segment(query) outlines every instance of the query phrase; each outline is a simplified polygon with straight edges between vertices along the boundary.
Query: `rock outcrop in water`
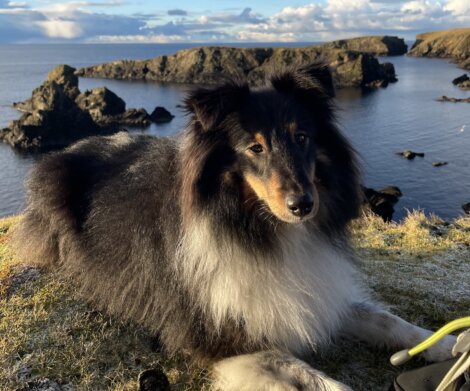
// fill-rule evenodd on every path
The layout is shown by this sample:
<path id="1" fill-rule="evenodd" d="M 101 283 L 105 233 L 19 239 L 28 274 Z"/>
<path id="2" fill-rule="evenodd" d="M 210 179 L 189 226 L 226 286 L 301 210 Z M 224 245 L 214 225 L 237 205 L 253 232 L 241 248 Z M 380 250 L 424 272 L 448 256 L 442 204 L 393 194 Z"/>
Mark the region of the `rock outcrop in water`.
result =
<path id="1" fill-rule="evenodd" d="M 461 29 L 455 29 L 425 33 L 417 35 L 415 42 L 410 50 L 409 55 L 423 57 L 430 57 L 451 58 L 462 68 L 470 70 L 470 28 L 463 28 Z"/>
<path id="2" fill-rule="evenodd" d="M 439 98 L 438 97 L 438 101 L 444 102 L 461 103 L 470 103 L 470 97 L 468 98 L 459 98 L 449 97 L 444 95 Z"/>
<path id="3" fill-rule="evenodd" d="M 408 150 L 404 150 L 403 152 L 397 152 L 397 155 L 400 155 L 409 160 L 413 160 L 416 157 L 424 157 L 425 155 L 425 153 L 421 152 L 416 152 Z"/>
<path id="4" fill-rule="evenodd" d="M 14 104 L 15 107 L 24 112 L 20 119 L 12 121 L 8 128 L 0 130 L 0 139 L 14 147 L 25 149 L 49 147 L 51 148 L 69 144 L 74 141 L 100 132 L 100 128 L 93 120 L 89 112 L 83 110 L 76 104 L 75 99 L 79 94 L 78 85 L 78 79 L 74 74 L 75 69 L 62 64 L 49 73 L 48 78 L 42 85 L 34 90 L 30 99 L 24 102 Z"/>
<path id="5" fill-rule="evenodd" d="M 402 196 L 402 192 L 398 187 L 394 186 L 388 186 L 382 189 L 376 190 L 369 188 L 363 187 L 364 201 L 365 206 L 369 208 L 374 213 L 381 217 L 385 221 L 391 221 L 395 212 L 394 207 L 399 200 Z"/>
<path id="6" fill-rule="evenodd" d="M 390 49 L 385 49 L 389 40 L 382 37 L 369 37 L 335 42 L 302 48 L 245 48 L 223 47 L 204 47 L 181 50 L 172 55 L 166 55 L 146 60 L 121 60 L 81 69 L 77 71 L 78 76 L 115 79 L 138 80 L 146 80 L 162 82 L 208 84 L 213 84 L 228 76 L 244 76 L 250 84 L 256 86 L 262 84 L 266 75 L 274 69 L 278 69 L 296 64 L 305 64 L 320 60 L 330 65 L 333 71 L 333 76 L 336 87 L 384 86 L 396 80 L 394 67 L 391 63 L 380 64 L 376 58 L 367 51 L 374 51 L 395 53 L 395 46 L 390 44 Z M 360 42 L 367 49 L 363 52 L 347 49 L 349 46 L 358 47 Z"/>
<path id="7" fill-rule="evenodd" d="M 0 140 L 16 148 L 25 149 L 40 149 L 61 147 L 88 136 L 100 134 L 109 134 L 119 130 L 120 125 L 133 126 L 148 126 L 152 120 L 151 116 L 143 109 L 126 109 L 125 102 L 111 91 L 104 87 L 81 93 L 78 87 L 78 78 L 75 74 L 75 69 L 66 65 L 59 65 L 49 73 L 48 78 L 42 85 L 34 90 L 30 99 L 14 104 L 16 108 L 24 113 L 20 119 L 12 121 L 7 128 L 0 130 Z"/>
<path id="8" fill-rule="evenodd" d="M 462 210 L 463 208 L 464 212 L 470 215 L 470 202 L 466 203 L 462 205 Z"/>
<path id="9" fill-rule="evenodd" d="M 469 90 L 470 88 L 470 79 L 467 74 L 464 74 L 456 78 L 452 81 L 453 84 L 460 88 L 464 90 Z"/>

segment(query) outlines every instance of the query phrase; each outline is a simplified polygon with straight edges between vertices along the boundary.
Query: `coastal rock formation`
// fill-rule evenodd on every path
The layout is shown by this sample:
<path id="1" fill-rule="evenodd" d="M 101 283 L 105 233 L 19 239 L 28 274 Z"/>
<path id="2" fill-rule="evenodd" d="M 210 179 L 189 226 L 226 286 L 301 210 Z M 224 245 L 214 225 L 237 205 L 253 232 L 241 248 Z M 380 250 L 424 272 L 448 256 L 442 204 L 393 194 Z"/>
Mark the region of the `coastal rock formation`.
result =
<path id="1" fill-rule="evenodd" d="M 470 79 L 467 74 L 464 74 L 456 78 L 452 81 L 452 83 L 462 89 L 466 90 L 470 89 Z"/>
<path id="2" fill-rule="evenodd" d="M 105 87 L 99 87 L 79 94 L 76 99 L 76 102 L 81 109 L 89 112 L 95 122 L 101 126 L 123 125 L 132 126 L 148 126 L 150 123 L 150 117 L 145 109 L 132 109 L 126 110 L 126 104 L 119 96 Z"/>
<path id="3" fill-rule="evenodd" d="M 374 213 L 381 217 L 385 221 L 391 221 L 395 212 L 394 207 L 399 200 L 402 195 L 401 191 L 398 187 L 394 186 L 388 186 L 384 188 L 379 190 L 375 190 L 371 188 L 363 187 L 362 188 L 364 196 L 364 205 L 370 209 Z"/>
<path id="4" fill-rule="evenodd" d="M 325 47 L 338 48 L 350 51 L 355 51 L 364 53 L 368 53 L 379 56 L 387 56 L 402 55 L 407 53 L 408 48 L 403 38 L 392 36 L 368 36 L 364 37 L 361 37 L 349 39 L 339 40 L 324 44 Z"/>
<path id="5" fill-rule="evenodd" d="M 464 212 L 470 215 L 470 202 L 468 203 L 466 203 L 462 205 L 462 210 L 463 208 Z"/>
<path id="6" fill-rule="evenodd" d="M 422 152 L 416 152 L 408 150 L 404 150 L 403 152 L 397 152 L 397 155 L 400 155 L 404 157 L 409 160 L 413 160 L 416 157 L 423 157 L 426 155 Z"/>
<path id="7" fill-rule="evenodd" d="M 66 145 L 81 138 L 100 133 L 100 128 L 93 120 L 90 113 L 79 108 L 74 99 L 78 94 L 78 78 L 70 71 L 70 67 L 60 66 L 50 73 L 48 79 L 39 87 L 33 91 L 32 98 L 24 102 L 15 104 L 18 109 L 24 112 L 20 119 L 12 121 L 8 128 L 0 130 L 0 140 L 14 147 L 22 149 L 47 148 L 52 148 Z"/>
<path id="8" fill-rule="evenodd" d="M 470 28 L 462 28 L 460 29 L 455 29 L 425 33 L 417 35 L 416 40 L 409 52 L 409 56 L 430 57 L 451 58 L 462 68 L 470 70 Z"/>
<path id="9" fill-rule="evenodd" d="M 171 121 L 174 117 L 170 112 L 163 107 L 157 106 L 150 115 L 151 120 L 156 123 L 166 123 Z"/>
<path id="10" fill-rule="evenodd" d="M 440 167 L 448 164 L 448 162 L 444 161 L 436 161 L 438 162 L 433 162 L 432 165 L 434 167 Z"/>
<path id="11" fill-rule="evenodd" d="M 297 64 L 304 64 L 322 60 L 332 68 L 335 87 L 385 86 L 390 82 L 396 81 L 395 72 L 392 64 L 380 64 L 376 58 L 370 53 L 344 49 L 343 47 L 349 45 L 348 41 L 336 41 L 344 43 L 331 43 L 301 48 L 244 48 L 222 47 L 204 47 L 181 50 L 172 55 L 166 55 L 147 60 L 120 60 L 77 70 L 77 75 L 85 77 L 94 77 L 114 79 L 139 80 L 146 80 L 162 82 L 207 84 L 217 83 L 229 76 L 244 76 L 250 84 L 255 86 L 263 83 L 265 74 L 269 74 L 272 70 Z M 371 50 L 371 46 L 366 49 Z"/>
<path id="12" fill-rule="evenodd" d="M 66 65 L 59 65 L 49 73 L 48 78 L 41 86 L 33 90 L 32 97 L 24 102 L 15 103 L 13 106 L 24 113 L 20 119 L 12 121 L 7 128 L 0 130 L 0 140 L 14 147 L 22 149 L 36 149 L 55 148 L 65 146 L 82 138 L 98 134 L 109 134 L 119 130 L 120 125 L 133 126 L 148 126 L 153 118 L 143 109 L 126 109 L 125 102 L 113 92 L 104 87 L 81 93 L 78 88 L 78 78 L 75 73 L 75 69 Z"/>
<path id="13" fill-rule="evenodd" d="M 444 95 L 437 99 L 439 100 L 437 101 L 446 102 L 460 103 L 462 102 L 466 103 L 470 103 L 470 97 L 468 98 L 460 98 L 448 97 Z"/>

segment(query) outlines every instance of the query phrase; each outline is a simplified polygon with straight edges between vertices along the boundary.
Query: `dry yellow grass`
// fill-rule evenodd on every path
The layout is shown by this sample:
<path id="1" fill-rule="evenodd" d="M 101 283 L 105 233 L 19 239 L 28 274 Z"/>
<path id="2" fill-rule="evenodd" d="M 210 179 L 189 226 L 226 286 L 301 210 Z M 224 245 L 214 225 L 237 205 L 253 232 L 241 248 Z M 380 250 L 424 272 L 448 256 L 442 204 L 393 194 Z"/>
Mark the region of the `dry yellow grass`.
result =
<path id="1" fill-rule="evenodd" d="M 418 34 L 417 37 L 419 39 L 428 39 L 430 40 L 440 38 L 449 37 L 462 36 L 470 34 L 470 28 L 455 28 L 457 29 L 452 29 L 435 31 Z"/>
<path id="2" fill-rule="evenodd" d="M 204 390 L 210 388 L 205 380 L 205 373 L 198 369 L 187 367 L 182 357 L 167 358 L 155 348 L 155 340 L 138 326 L 125 324 L 96 311 L 74 295 L 74 284 L 51 272 L 37 270 L 15 260 L 7 244 L 8 235 L 18 218 L 0 219 L 0 390 L 13 390 L 45 377 L 61 385 L 63 389 L 90 390 L 132 390 L 137 388 L 137 376 L 140 371 L 153 367 L 162 367 L 170 380 L 173 390 Z M 352 224 L 351 229 L 367 280 L 377 298 L 388 304 L 401 316 L 428 327 L 436 327 L 456 317 L 469 314 L 470 302 L 470 217 L 447 223 L 434 216 L 429 218 L 420 213 L 412 213 L 403 224 L 385 223 L 373 216 L 366 216 Z M 361 342 L 343 342 L 312 359 L 315 365 L 358 390 L 386 390 L 397 370 L 388 364 L 389 353 L 368 347 Z M 418 361 L 414 365 L 423 364 Z"/>

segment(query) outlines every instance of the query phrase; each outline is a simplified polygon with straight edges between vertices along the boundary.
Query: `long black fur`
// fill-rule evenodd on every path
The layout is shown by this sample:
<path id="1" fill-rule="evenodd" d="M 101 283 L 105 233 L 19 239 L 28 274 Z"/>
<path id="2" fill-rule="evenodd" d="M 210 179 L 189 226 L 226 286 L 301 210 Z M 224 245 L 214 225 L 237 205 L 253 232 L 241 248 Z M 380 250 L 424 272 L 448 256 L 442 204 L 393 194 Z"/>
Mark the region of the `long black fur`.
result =
<path id="1" fill-rule="evenodd" d="M 33 168 L 28 180 L 28 205 L 24 216 L 14 235 L 14 243 L 19 256 L 24 261 L 60 268 L 79 282 L 82 294 L 100 308 L 122 318 L 142 324 L 151 332 L 159 335 L 166 350 L 170 353 L 188 349 L 196 359 L 207 360 L 260 349 L 267 341 L 255 346 L 246 339 L 243 323 L 228 319 L 220 330 L 216 330 L 193 295 L 180 280 L 174 261 L 180 239 L 195 216 L 207 216 L 221 236 L 232 238 L 249 251 L 276 251 L 275 232 L 283 223 L 243 210 L 242 180 L 233 146 L 242 127 L 259 123 L 277 124 L 283 115 L 300 112 L 315 124 L 316 164 L 316 183 L 320 198 L 320 211 L 311 224 L 333 242 L 337 240 L 345 241 L 345 226 L 357 213 L 359 205 L 358 173 L 353 150 L 335 125 L 332 97 L 333 91 L 330 73 L 323 66 L 314 65 L 306 68 L 289 70 L 273 76 L 265 88 L 252 92 L 244 82 L 230 82 L 212 89 L 197 89 L 187 96 L 186 106 L 192 118 L 185 132 L 176 138 L 160 138 L 141 135 L 120 134 L 109 137 L 91 137 L 63 151 L 49 155 Z"/>

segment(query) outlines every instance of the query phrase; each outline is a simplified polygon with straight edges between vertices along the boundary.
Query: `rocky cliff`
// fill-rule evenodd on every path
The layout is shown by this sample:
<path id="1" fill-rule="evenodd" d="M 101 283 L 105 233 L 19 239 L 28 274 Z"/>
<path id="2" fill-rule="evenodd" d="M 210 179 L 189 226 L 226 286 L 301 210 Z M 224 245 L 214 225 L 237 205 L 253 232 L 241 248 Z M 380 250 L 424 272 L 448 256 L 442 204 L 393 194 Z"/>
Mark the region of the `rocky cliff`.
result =
<path id="1" fill-rule="evenodd" d="M 410 50 L 409 55 L 424 57 L 432 57 L 451 58 L 463 68 L 470 70 L 470 28 L 463 28 L 461 29 L 455 29 L 424 33 L 417 36 L 415 42 Z"/>
<path id="2" fill-rule="evenodd" d="M 150 115 L 143 109 L 127 109 L 124 101 L 113 92 L 104 87 L 92 89 L 81 93 L 78 87 L 78 78 L 75 74 L 76 69 L 66 65 L 59 65 L 48 74 L 48 79 L 39 87 L 33 90 L 31 98 L 23 102 L 14 103 L 13 106 L 24 113 L 19 119 L 11 122 L 7 128 L 0 130 L 0 140 L 16 148 L 28 150 L 33 149 L 47 149 L 65 146 L 84 137 L 100 134 L 108 134 L 117 131 L 120 125 L 146 127 L 152 122 L 164 122 L 173 119 L 169 112 L 161 114 L 161 110 Z"/>
<path id="3" fill-rule="evenodd" d="M 122 60 L 81 69 L 77 71 L 77 75 L 85 77 L 95 77 L 115 79 L 140 80 L 147 80 L 163 82 L 209 84 L 220 82 L 221 78 L 233 75 L 246 77 L 251 85 L 259 85 L 263 83 L 265 75 L 273 70 L 297 64 L 303 64 L 315 61 L 323 61 L 330 65 L 333 71 L 333 75 L 336 87 L 384 86 L 392 81 L 396 81 L 394 67 L 391 63 L 380 64 L 371 52 L 377 51 L 381 53 L 396 53 L 394 44 L 398 44 L 393 38 L 394 46 L 382 37 L 369 37 L 335 42 L 302 48 L 244 48 L 222 47 L 204 47 L 182 50 L 172 55 L 166 55 L 146 60 Z M 355 51 L 363 46 L 366 51 Z"/>
<path id="4" fill-rule="evenodd" d="M 362 37 L 334 41 L 323 45 L 324 47 L 335 48 L 340 48 L 345 50 L 354 51 L 365 53 L 368 53 L 379 56 L 387 56 L 402 55 L 407 52 L 408 48 L 403 38 L 391 36 L 368 36 Z"/>

